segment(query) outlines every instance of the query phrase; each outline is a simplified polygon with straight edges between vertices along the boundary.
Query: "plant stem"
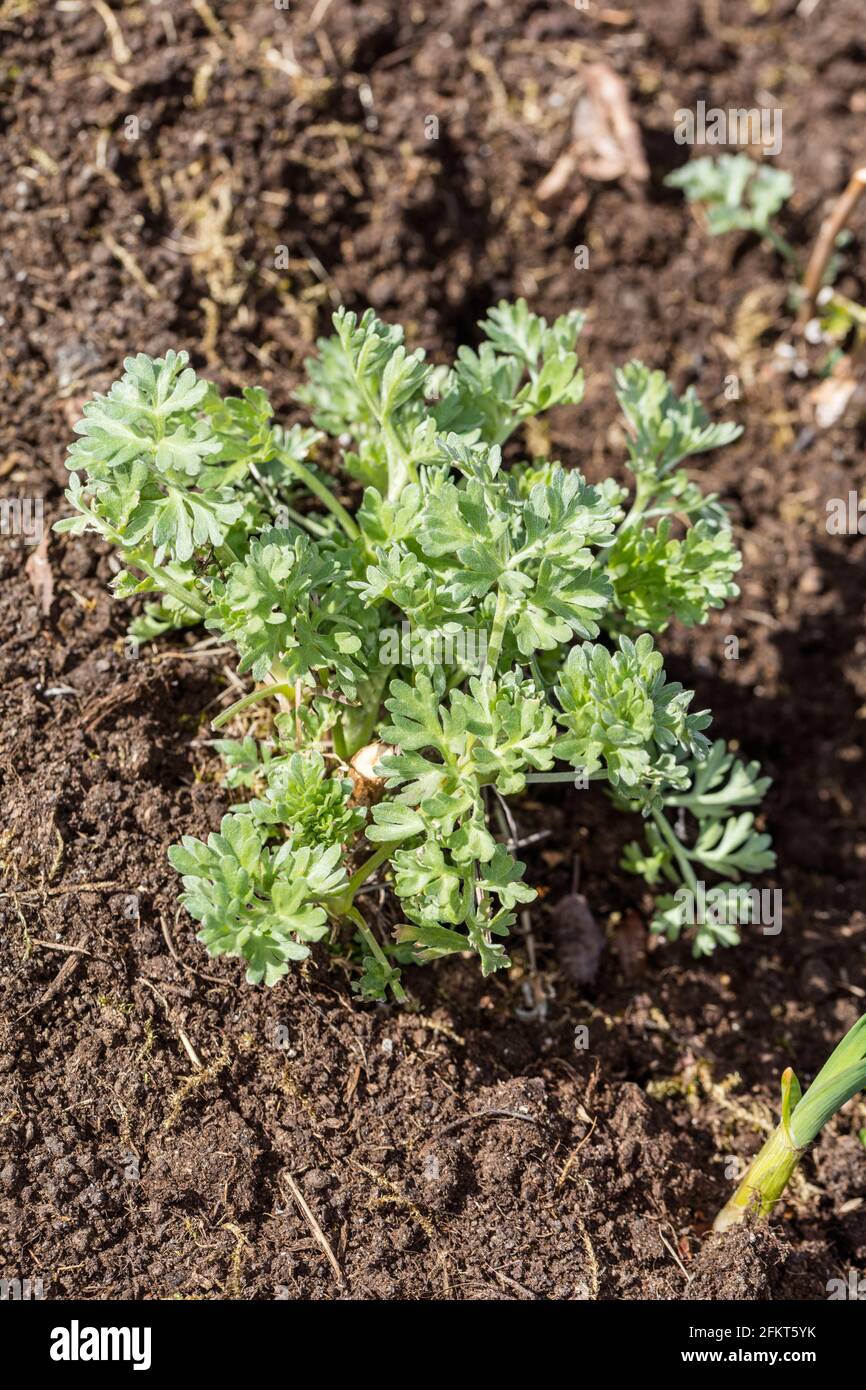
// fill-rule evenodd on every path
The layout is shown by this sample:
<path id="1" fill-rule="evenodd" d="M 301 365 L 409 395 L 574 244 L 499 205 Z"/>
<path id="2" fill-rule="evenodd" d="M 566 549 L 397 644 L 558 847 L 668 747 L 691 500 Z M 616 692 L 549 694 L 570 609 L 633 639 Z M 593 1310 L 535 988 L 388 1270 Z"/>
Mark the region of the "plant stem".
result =
<path id="1" fill-rule="evenodd" d="M 173 597 L 203 618 L 207 616 L 209 609 L 207 602 L 198 595 L 190 591 L 159 567 L 151 564 L 143 558 L 134 554 L 125 557 L 127 564 L 140 570 L 156 584 L 159 589 Z"/>
<path id="2" fill-rule="evenodd" d="M 357 540 L 360 536 L 359 529 L 349 513 L 336 498 L 328 487 L 303 464 L 293 458 L 287 450 L 277 450 L 280 459 L 308 489 L 337 519 L 346 535 L 352 540 Z"/>
<path id="3" fill-rule="evenodd" d="M 656 490 L 657 478 L 655 472 L 637 472 L 636 477 L 635 494 L 631 507 L 617 528 L 616 533 L 617 538 L 642 517 L 647 506 Z"/>
<path id="4" fill-rule="evenodd" d="M 655 493 L 658 481 L 655 472 L 638 472 L 636 474 L 635 494 L 631 507 L 617 527 L 612 542 L 597 554 L 597 564 L 606 565 L 613 546 L 622 534 L 642 518 Z"/>
<path id="5" fill-rule="evenodd" d="M 292 683 L 275 682 L 259 686 L 251 692 L 236 701 L 219 715 L 211 723 L 211 729 L 216 730 L 221 728 L 236 715 L 253 704 L 263 699 L 280 695 L 294 699 L 296 689 Z"/>
<path id="6" fill-rule="evenodd" d="M 365 402 L 370 413 L 382 432 L 386 449 L 388 478 L 387 497 L 389 501 L 397 501 L 407 483 L 418 481 L 417 472 L 411 462 L 404 445 L 390 418 L 390 413 L 370 390 L 363 368 L 359 365 L 367 349 L 363 349 L 356 364 L 344 343 L 344 353 L 347 365 L 358 389 Z"/>
<path id="7" fill-rule="evenodd" d="M 508 596 L 505 590 L 501 586 L 498 590 L 496 608 L 494 614 L 487 651 L 486 664 L 495 675 L 501 652 L 505 632 L 508 613 Z"/>
<path id="8" fill-rule="evenodd" d="M 693 892 L 697 892 L 697 879 L 688 856 L 663 813 L 653 808 L 652 817 L 658 830 L 673 852 L 685 880 Z"/>
<path id="9" fill-rule="evenodd" d="M 352 906 L 346 914 L 361 933 L 368 947 L 375 958 L 386 972 L 390 974 L 392 967 L 375 936 L 359 911 Z M 405 992 L 398 981 L 392 981 L 390 986 L 397 1002 L 402 1003 L 406 1000 Z"/>
<path id="10" fill-rule="evenodd" d="M 390 423 L 383 421 L 382 426 L 385 437 L 386 451 L 388 462 L 388 501 L 397 502 L 405 487 L 412 482 L 417 482 L 417 474 L 398 435 Z"/>
<path id="11" fill-rule="evenodd" d="M 330 915 L 337 919 L 351 917 L 353 900 L 362 884 L 373 874 L 380 865 L 390 858 L 401 841 L 389 841 L 373 853 L 348 880 L 346 887 L 341 893 L 323 901 Z"/>
<path id="12" fill-rule="evenodd" d="M 313 535 L 320 538 L 329 534 L 327 527 L 319 523 L 312 517 L 301 513 L 290 507 L 285 507 L 286 513 L 297 525 L 302 527 Z"/>
<path id="13" fill-rule="evenodd" d="M 799 315 L 799 326 L 803 327 L 813 312 L 816 298 L 823 282 L 825 271 L 838 235 L 843 230 L 859 201 L 866 191 L 866 166 L 856 169 L 830 215 L 822 224 L 804 276 L 804 296 Z"/>
<path id="14" fill-rule="evenodd" d="M 764 1219 L 769 1217 L 785 1189 L 805 1150 L 794 1145 L 786 1124 L 783 1119 L 750 1164 L 734 1194 L 718 1214 L 713 1225 L 713 1231 L 722 1232 L 741 1222 L 750 1210 Z"/>
<path id="15" fill-rule="evenodd" d="M 607 781 L 607 775 L 606 771 L 599 771 L 591 774 L 587 774 L 575 766 L 570 772 L 532 772 L 525 774 L 527 783 L 574 783 L 580 773 L 581 780 L 594 781 Z M 482 785 L 488 784 L 482 781 Z"/>
<path id="16" fill-rule="evenodd" d="M 377 868 L 389 858 L 396 847 L 396 843 L 392 841 L 382 846 L 369 857 L 352 876 L 349 880 L 347 891 L 352 899 L 360 886 L 374 873 Z"/>
<path id="17" fill-rule="evenodd" d="M 332 730 L 332 738 L 333 748 L 336 755 L 343 764 L 349 762 L 349 756 L 342 718 L 338 718 L 335 723 Z"/>
<path id="18" fill-rule="evenodd" d="M 331 898 L 322 900 L 330 916 L 336 919 L 345 919 L 356 920 L 357 910 L 353 905 L 354 898 L 362 884 L 375 872 L 377 868 L 389 858 L 400 842 L 392 841 L 383 845 L 371 855 L 349 879 L 345 889 L 339 894 Z"/>
<path id="19" fill-rule="evenodd" d="M 772 247 L 791 265 L 798 267 L 799 258 L 795 250 L 783 236 L 770 226 L 766 226 L 763 230 L 763 235 Z"/>
<path id="20" fill-rule="evenodd" d="M 238 563 L 239 557 L 226 540 L 221 545 L 216 548 L 215 554 L 218 561 L 223 568 L 228 568 L 232 565 Z"/>

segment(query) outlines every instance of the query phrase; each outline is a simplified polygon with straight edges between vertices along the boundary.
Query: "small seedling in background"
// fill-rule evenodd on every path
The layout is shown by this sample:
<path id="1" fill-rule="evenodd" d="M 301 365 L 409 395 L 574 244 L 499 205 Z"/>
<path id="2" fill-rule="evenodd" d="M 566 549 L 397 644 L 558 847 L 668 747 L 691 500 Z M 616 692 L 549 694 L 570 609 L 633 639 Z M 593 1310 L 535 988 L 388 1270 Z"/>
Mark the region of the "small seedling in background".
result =
<path id="1" fill-rule="evenodd" d="M 789 1067 L 782 1075 L 782 1114 L 780 1123 L 750 1165 L 734 1194 L 716 1218 L 713 1229 L 721 1232 L 740 1222 L 751 1212 L 765 1219 L 771 1215 L 806 1149 L 813 1143 L 826 1123 L 855 1095 L 866 1086 L 866 1018 L 865 1014 L 855 1024 L 829 1058 L 805 1093 L 801 1093 L 799 1082 Z"/>
<path id="2" fill-rule="evenodd" d="M 664 181 L 667 186 L 682 189 L 688 203 L 701 205 L 705 210 L 708 228 L 714 236 L 734 230 L 751 231 L 769 243 L 790 263 L 796 264 L 797 254 L 783 236 L 771 225 L 771 221 L 792 194 L 793 182 L 789 173 L 766 164 L 758 164 L 744 153 L 722 156 L 715 159 L 708 156 L 691 161 L 669 174 Z"/>

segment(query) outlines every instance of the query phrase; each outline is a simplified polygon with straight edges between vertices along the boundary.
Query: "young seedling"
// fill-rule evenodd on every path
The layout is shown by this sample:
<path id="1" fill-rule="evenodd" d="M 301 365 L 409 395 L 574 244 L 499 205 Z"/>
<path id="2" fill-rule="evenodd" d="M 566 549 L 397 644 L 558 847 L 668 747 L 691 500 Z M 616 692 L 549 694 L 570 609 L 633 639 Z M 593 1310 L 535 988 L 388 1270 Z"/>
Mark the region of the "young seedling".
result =
<path id="1" fill-rule="evenodd" d="M 751 231 L 766 241 L 790 263 L 797 264 L 797 254 L 788 242 L 771 224 L 771 220 L 793 193 L 793 181 L 789 173 L 766 164 L 758 164 L 744 153 L 734 155 L 723 155 L 715 159 L 709 156 L 690 161 L 668 175 L 664 181 L 667 186 L 682 189 L 688 203 L 701 205 L 705 210 L 708 229 L 715 236 L 735 229 Z"/>
<path id="2" fill-rule="evenodd" d="M 462 348 L 452 368 L 428 365 L 421 350 L 407 352 L 400 327 L 340 309 L 300 392 L 316 428 L 279 428 L 262 390 L 225 399 L 196 375 L 184 353 L 126 359 L 123 378 L 86 406 L 69 459 L 74 516 L 57 524 L 61 532 L 95 531 L 115 547 L 123 567 L 113 587 L 120 597 L 148 596 L 133 629 L 140 638 L 199 622 L 237 651 L 237 670 L 256 685 L 213 723 L 236 722 L 243 737 L 216 742 L 237 801 L 207 842 L 186 835 L 169 853 L 208 952 L 243 957 L 250 982 L 273 983 L 344 923 L 360 948 L 359 992 L 369 998 L 403 997 L 400 966 L 473 951 L 485 974 L 510 964 L 503 942 L 520 909 L 537 895 L 508 847 L 502 802 L 534 780 L 603 785 L 648 823 L 649 849 L 629 848 L 628 869 L 688 891 L 703 868 L 729 883 L 773 865 L 768 837 L 752 827 L 767 781 L 703 735 L 711 716 L 690 711 L 693 695 L 667 678 L 654 639 L 673 619 L 697 625 L 738 592 L 733 578 L 741 563 L 724 509 L 683 471 L 683 461 L 735 439 L 737 426 L 711 423 L 691 388 L 680 399 L 661 373 L 631 362 L 617 376 L 634 491 L 607 480 L 595 485 L 551 459 L 503 458 L 502 447 L 531 416 L 581 400 L 583 385 L 575 348 L 584 317 L 575 311 L 547 324 L 521 301 L 490 310 L 478 349 Z M 365 888 L 377 873 L 395 892 L 401 913 L 393 936 L 378 936 L 362 911 Z M 729 920 L 695 924 L 695 953 L 734 942 L 747 915 L 736 905 Z M 662 898 L 652 928 L 675 940 L 685 924 Z M 354 500 L 351 510 L 338 495 L 341 486 L 317 459 L 338 460 Z M 667 811 L 696 828 L 693 844 L 672 829 Z"/>
<path id="3" fill-rule="evenodd" d="M 779 1125 L 750 1164 L 735 1193 L 716 1217 L 713 1230 L 721 1232 L 740 1222 L 750 1213 L 765 1219 L 772 1214 L 804 1152 L 815 1140 L 826 1123 L 855 1095 L 866 1086 L 866 1018 L 865 1014 L 858 1020 L 832 1054 L 805 1093 L 801 1092 L 796 1076 L 789 1067 L 784 1071 L 781 1083 L 782 1113 Z"/>

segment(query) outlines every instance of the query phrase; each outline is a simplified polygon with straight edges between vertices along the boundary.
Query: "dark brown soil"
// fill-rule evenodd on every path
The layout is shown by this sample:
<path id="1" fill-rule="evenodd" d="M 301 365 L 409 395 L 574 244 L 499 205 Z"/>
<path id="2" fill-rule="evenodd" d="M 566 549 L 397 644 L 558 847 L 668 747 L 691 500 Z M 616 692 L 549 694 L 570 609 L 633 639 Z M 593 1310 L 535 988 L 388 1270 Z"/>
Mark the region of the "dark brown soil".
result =
<path id="1" fill-rule="evenodd" d="M 0 365 L 0 469 L 8 495 L 45 497 L 46 518 L 61 514 L 65 446 L 82 398 L 115 377 L 125 353 L 183 347 L 223 386 L 261 382 L 285 415 L 305 354 L 336 303 L 372 304 L 439 356 L 474 335 L 476 318 L 500 296 L 523 294 L 546 315 L 585 305 L 586 404 L 554 418 L 549 447 L 595 479 L 619 464 L 623 445 L 610 383 L 615 364 L 642 355 L 747 427 L 740 443 L 706 462 L 706 477 L 731 505 L 745 553 L 741 600 L 698 632 L 667 634 L 670 667 L 775 779 L 768 806 L 785 902 L 784 930 L 697 965 L 681 945 L 644 950 L 641 887 L 616 868 L 620 847 L 636 830 L 595 797 L 576 804 L 551 791 L 517 806 L 521 830 L 552 832 L 524 855 L 544 898 L 532 915 L 537 972 L 520 944 L 510 973 L 485 982 L 463 961 L 410 974 L 413 1008 L 363 1008 L 325 958 L 270 992 L 245 987 L 238 964 L 209 962 L 182 913 L 164 850 L 179 833 L 213 829 L 226 805 L 205 748 L 205 708 L 221 691 L 220 659 L 190 658 L 176 637 L 130 661 L 123 646 L 126 614 L 106 596 L 111 567 L 99 544 L 50 539 L 53 596 L 34 592 L 32 548 L 6 536 L 0 541 L 3 992 L 0 1185 L 5 1217 L 0 1276 L 42 1278 L 48 1298 L 825 1298 L 827 1278 L 866 1265 L 862 1103 L 830 1124 L 772 1229 L 708 1237 L 710 1219 L 730 1190 L 729 1161 L 754 1151 L 775 1108 L 778 1073 L 789 1063 L 808 1079 L 864 1004 L 866 858 L 862 797 L 866 691 L 863 538 L 826 535 L 824 502 L 866 484 L 862 433 L 852 421 L 817 432 L 808 398 L 816 381 L 776 370 L 775 344 L 794 339 L 780 264 L 750 237 L 710 240 L 661 178 L 686 153 L 672 141 L 672 112 L 702 96 L 717 105 L 784 107 L 783 165 L 796 177 L 784 229 L 804 249 L 861 153 L 866 92 L 862 0 L 820 4 L 809 18 L 790 0 L 659 0 L 620 10 L 527 0 L 339 3 L 115 3 L 113 39 L 99 9 L 0 2 Z M 626 78 L 653 172 L 648 189 L 591 183 L 583 212 L 539 206 L 533 191 L 563 148 L 584 62 L 604 58 Z M 576 853 L 586 896 L 611 945 L 592 989 L 569 986 L 554 948 L 548 907 L 568 891 Z M 861 218 L 841 288 L 865 298 Z M 300 1212 L 293 1181 L 331 1245 L 339 1277 Z M 575 246 L 589 247 L 590 270 L 574 269 Z M 725 660 L 724 637 L 739 637 L 740 660 Z M 741 399 L 724 399 L 729 374 L 740 377 Z"/>

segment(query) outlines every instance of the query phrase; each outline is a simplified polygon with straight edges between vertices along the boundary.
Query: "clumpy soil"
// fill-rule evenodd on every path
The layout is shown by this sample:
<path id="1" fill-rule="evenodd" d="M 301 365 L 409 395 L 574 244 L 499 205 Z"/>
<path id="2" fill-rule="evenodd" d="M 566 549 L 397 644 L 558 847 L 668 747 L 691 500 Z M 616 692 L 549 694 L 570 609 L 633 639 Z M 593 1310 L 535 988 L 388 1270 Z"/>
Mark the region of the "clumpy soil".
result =
<path id="1" fill-rule="evenodd" d="M 752 1154 L 774 1118 L 779 1071 L 789 1063 L 808 1079 L 863 1006 L 866 939 L 862 789 L 866 692 L 862 538 L 826 535 L 825 501 L 864 486 L 862 422 L 817 429 L 810 400 L 821 358 L 795 335 L 781 264 L 748 235 L 711 240 L 662 176 L 689 152 L 672 141 L 673 112 L 703 97 L 716 106 L 780 105 L 795 194 L 781 220 L 791 241 L 804 251 L 861 153 L 866 88 L 861 0 L 819 4 L 809 17 L 791 0 L 668 0 L 614 9 L 520 0 L 413 3 L 113 3 L 110 9 L 0 2 L 0 381 L 0 471 L 6 496 L 44 497 L 46 522 L 63 513 L 64 450 L 83 398 L 116 377 L 125 353 L 183 347 L 223 388 L 261 382 L 286 420 L 304 357 L 337 303 L 371 304 L 439 358 L 476 336 L 475 320 L 501 296 L 525 295 L 545 315 L 585 306 L 586 400 L 532 442 L 596 478 L 620 469 L 624 446 L 610 384 L 614 365 L 640 355 L 746 428 L 741 441 L 700 466 L 730 507 L 745 555 L 741 599 L 698 631 L 665 634 L 669 667 L 774 779 L 765 814 L 778 848 L 784 929 L 695 963 L 685 947 L 647 941 L 644 890 L 616 867 L 623 843 L 636 831 L 596 796 L 545 789 L 514 808 L 522 835 L 550 831 L 522 854 L 540 896 L 510 971 L 485 981 L 463 960 L 408 973 L 411 1008 L 363 1007 L 352 1000 L 347 970 L 323 955 L 270 992 L 245 986 L 238 962 L 209 962 L 179 908 L 165 847 L 181 833 L 214 829 L 226 804 L 206 742 L 206 720 L 225 683 L 223 653 L 189 653 L 194 635 L 166 639 L 131 660 L 123 641 L 127 614 L 106 595 L 112 561 L 100 544 L 50 537 L 45 550 L 1 539 L 2 1017 L 1 1188 L 4 1215 L 0 1275 L 42 1278 L 47 1298 L 824 1299 L 827 1279 L 866 1264 L 862 1103 L 830 1124 L 772 1228 L 709 1236 L 736 1160 Z M 585 63 L 604 60 L 625 78 L 651 168 L 650 181 L 578 182 L 559 203 L 540 205 L 535 190 L 564 147 Z M 568 983 L 550 909 L 570 890 L 575 862 L 608 948 L 592 986 Z M 839 285 L 863 302 L 862 214 Z M 808 375 L 790 373 L 778 344 L 794 343 Z M 575 246 L 588 248 L 589 269 L 575 269 Z"/>

